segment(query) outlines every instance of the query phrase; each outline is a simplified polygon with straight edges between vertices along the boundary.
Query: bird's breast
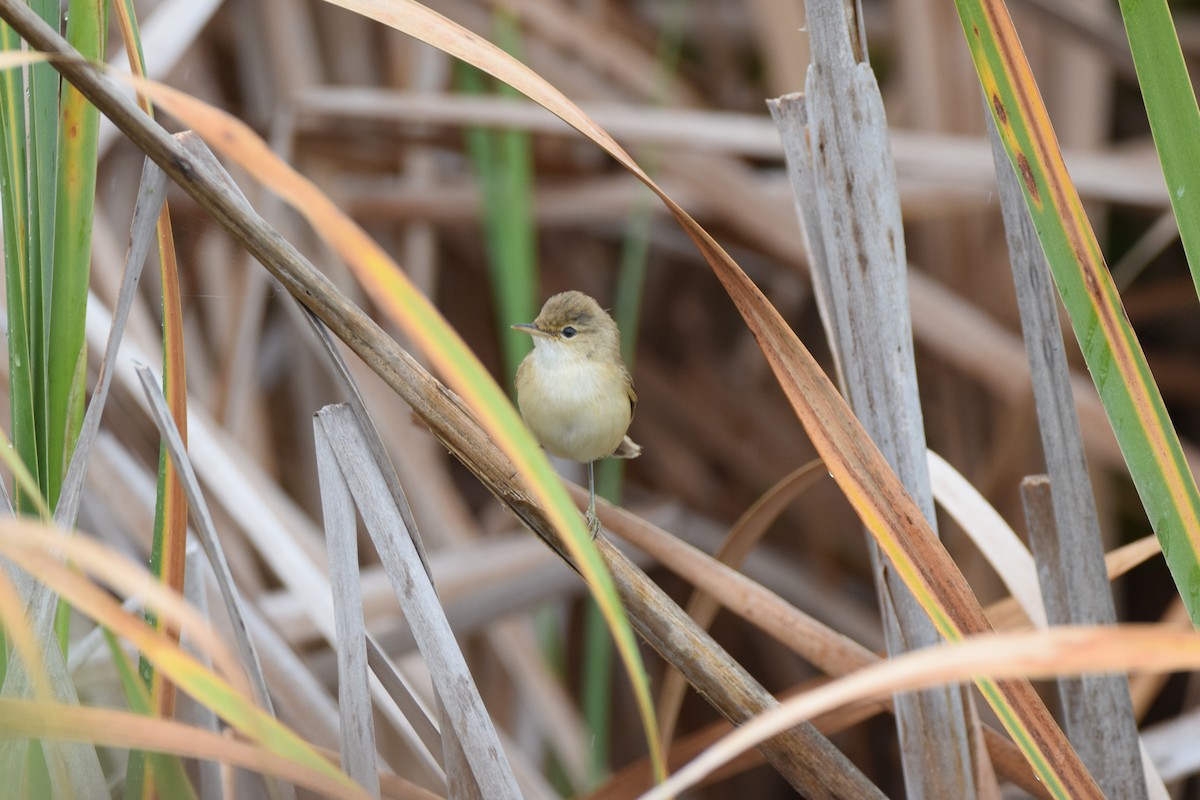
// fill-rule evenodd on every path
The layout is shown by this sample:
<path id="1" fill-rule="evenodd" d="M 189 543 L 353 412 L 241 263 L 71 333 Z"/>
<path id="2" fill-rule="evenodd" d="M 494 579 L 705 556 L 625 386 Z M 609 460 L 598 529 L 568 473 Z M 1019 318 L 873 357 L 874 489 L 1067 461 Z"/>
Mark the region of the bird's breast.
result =
<path id="1" fill-rule="evenodd" d="M 631 420 L 631 408 L 626 386 L 627 378 L 623 368 L 539 347 L 529 354 L 518 375 L 518 402 L 523 418 L 541 444 L 554 455 L 586 463 L 609 456 L 621 442 Z"/>

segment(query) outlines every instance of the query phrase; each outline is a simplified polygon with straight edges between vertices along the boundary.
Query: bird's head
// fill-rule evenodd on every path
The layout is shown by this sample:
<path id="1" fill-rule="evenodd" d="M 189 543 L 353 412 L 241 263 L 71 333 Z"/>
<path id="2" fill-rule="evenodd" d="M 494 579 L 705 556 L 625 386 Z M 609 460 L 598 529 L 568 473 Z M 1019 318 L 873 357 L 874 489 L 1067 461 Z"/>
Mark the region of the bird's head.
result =
<path id="1" fill-rule="evenodd" d="M 606 311 L 591 297 L 579 291 L 567 291 L 552 296 L 545 303 L 537 317 L 532 323 L 521 323 L 512 325 L 512 329 L 528 333 L 533 336 L 535 347 L 546 347 L 586 357 L 590 355 L 610 352 L 615 348 L 619 353 L 619 334 L 616 324 Z"/>

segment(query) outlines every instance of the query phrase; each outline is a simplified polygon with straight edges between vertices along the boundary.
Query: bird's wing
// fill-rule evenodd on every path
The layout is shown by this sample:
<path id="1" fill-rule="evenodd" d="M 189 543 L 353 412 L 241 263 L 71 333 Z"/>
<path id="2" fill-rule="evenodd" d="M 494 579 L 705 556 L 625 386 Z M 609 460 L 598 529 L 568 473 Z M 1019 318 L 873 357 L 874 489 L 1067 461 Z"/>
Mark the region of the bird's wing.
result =
<path id="1" fill-rule="evenodd" d="M 631 416 L 631 421 L 635 413 L 638 399 L 632 380 L 627 371 L 626 372 L 626 391 L 629 399 Z"/>
<path id="2" fill-rule="evenodd" d="M 616 450 L 610 457 L 627 459 L 636 458 L 642 453 L 642 447 L 636 443 L 626 434 Z M 636 409 L 637 401 L 637 394 L 633 387 L 632 380 L 626 371 L 626 390 L 630 405 L 631 417 L 631 421 Z"/>

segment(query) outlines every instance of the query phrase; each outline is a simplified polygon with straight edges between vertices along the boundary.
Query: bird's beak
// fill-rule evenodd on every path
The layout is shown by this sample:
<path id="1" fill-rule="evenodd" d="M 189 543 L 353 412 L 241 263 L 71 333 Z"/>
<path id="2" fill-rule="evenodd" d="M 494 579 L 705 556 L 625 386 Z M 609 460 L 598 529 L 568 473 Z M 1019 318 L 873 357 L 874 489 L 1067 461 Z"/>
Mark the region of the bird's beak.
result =
<path id="1" fill-rule="evenodd" d="M 524 332 L 537 337 L 549 337 L 549 334 L 537 327 L 536 323 L 518 323 L 511 326 L 513 330 Z"/>

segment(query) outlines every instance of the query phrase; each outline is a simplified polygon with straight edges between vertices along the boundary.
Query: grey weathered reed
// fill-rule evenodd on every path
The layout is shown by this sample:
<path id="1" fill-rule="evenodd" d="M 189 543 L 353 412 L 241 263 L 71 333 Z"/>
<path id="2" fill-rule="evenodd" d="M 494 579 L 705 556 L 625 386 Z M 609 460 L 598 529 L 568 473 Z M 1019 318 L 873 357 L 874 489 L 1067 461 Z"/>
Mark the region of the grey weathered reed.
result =
<path id="1" fill-rule="evenodd" d="M 521 794 L 496 733 L 422 561 L 394 501 L 393 496 L 353 411 L 345 404 L 326 407 L 317 413 L 314 425 L 319 426 L 379 556 L 427 666 L 437 695 L 449 712 L 442 717 L 453 728 L 470 765 L 470 772 L 478 781 L 483 796 L 491 798 L 519 798 Z"/>
<path id="2" fill-rule="evenodd" d="M 855 413 L 916 502 L 935 533 L 936 524 L 914 360 L 900 204 L 882 100 L 872 69 L 852 43 L 859 30 L 841 0 L 809 0 L 807 18 L 812 57 L 804 95 L 787 95 L 768 104 L 779 127 L 799 215 L 809 248 L 813 283 L 843 392 Z M 970 697 L 961 687 L 949 686 L 895 696 L 895 712 L 907 793 L 910 798 L 974 797 L 976 790 L 970 735 L 973 713 Z M 868 536 L 888 650 L 892 655 L 941 641 L 928 616 Z"/>
<path id="3" fill-rule="evenodd" d="M 314 420 L 314 438 L 335 619 L 340 743 L 340 761 L 343 771 L 374 798 L 379 798 L 380 792 L 376 754 L 377 748 L 369 689 L 367 653 L 362 595 L 360 585 L 357 518 L 350 489 L 338 466 L 330 441 L 323 428 Z"/>
<path id="4" fill-rule="evenodd" d="M 212 571 L 207 559 L 198 543 L 189 540 L 185 548 L 184 598 L 194 607 L 203 619 L 211 619 L 209 611 L 207 577 Z M 178 700 L 176 719 L 214 733 L 219 733 L 222 726 L 216 712 L 182 692 Z M 200 760 L 196 765 L 196 785 L 198 800 L 223 800 L 223 790 L 221 776 L 222 764 L 211 760 Z M 181 645 L 194 656 L 201 665 L 210 670 L 214 667 L 210 655 L 203 647 L 193 647 L 189 641 L 188 631 L 181 633 Z"/>
<path id="5" fill-rule="evenodd" d="M 0 16 L 34 48 L 68 57 L 53 65 L 198 203 L 229 234 L 277 278 L 287 291 L 309 308 L 411 407 L 436 437 L 527 526 L 570 562 L 545 514 L 516 479 L 515 469 L 462 403 L 347 298 L 258 214 L 248 213 L 221 178 L 204 170 L 161 126 L 146 117 L 113 82 L 79 59 L 72 47 L 19 0 L 0 0 Z M 737 724 L 777 704 L 775 699 L 614 546 L 601 539 L 597 542 L 636 631 L 729 720 Z M 767 759 L 788 782 L 810 798 L 882 797 L 878 789 L 813 727 L 805 725 L 787 731 L 760 746 Z"/>
<path id="6" fill-rule="evenodd" d="M 985 112 L 996 166 L 999 193 L 1049 483 L 1048 491 L 1052 500 L 1052 524 L 1029 525 L 1029 541 L 1036 563 L 1049 624 L 1115 624 L 1116 616 L 1104 558 L 1104 549 L 1072 392 L 1051 275 L 1014 169 L 999 140 L 991 114 Z M 1127 680 L 1124 676 L 1106 675 L 1059 679 L 1065 733 L 1102 790 L 1110 797 L 1145 798 L 1147 790 Z M 1021 485 L 1028 508 L 1029 492 L 1047 492 Z"/>
<path id="7" fill-rule="evenodd" d="M 371 670 L 385 690 L 392 698 L 432 757 L 444 768 L 441 752 L 442 743 L 440 730 L 433 723 L 429 713 L 420 702 L 418 693 L 407 681 L 371 634 L 366 633 L 367 663 Z"/>
<path id="8" fill-rule="evenodd" d="M 161 383 L 156 381 L 149 367 L 138 363 L 136 367 L 150 413 L 185 492 L 195 532 L 214 576 L 234 635 L 239 657 L 252 686 L 256 702 L 271 716 L 275 716 L 273 702 L 269 692 L 256 646 L 246 621 L 248 610 L 238 591 L 211 515 L 180 435 L 162 392 Z M 296 792 L 292 785 L 272 776 L 262 776 L 270 800 L 295 800 Z"/>
<path id="9" fill-rule="evenodd" d="M 328 357 L 327 363 L 331 368 L 336 381 L 346 395 L 346 401 L 363 431 L 372 456 L 380 467 L 380 471 L 412 540 L 427 576 L 432 580 L 433 576 L 420 532 L 406 495 L 393 468 L 385 446 L 356 383 L 329 330 L 313 312 L 302 304 L 297 304 Z M 201 157 L 217 171 L 227 175 L 211 152 L 197 135 L 189 140 L 197 145 L 192 151 Z"/>
<path id="10" fill-rule="evenodd" d="M 405 713 L 412 728 L 435 759 L 440 755 L 439 764 L 446 774 L 447 784 L 459 800 L 471 800 L 488 796 L 471 767 L 457 730 L 447 713 L 446 704 L 440 694 L 434 698 L 441 723 L 440 731 L 436 729 L 401 673 L 372 638 L 365 635 L 367 662 L 381 685 Z M 360 432 L 402 522 L 403 535 L 408 536 L 431 587 L 436 595 L 436 588 L 421 535 L 405 493 L 359 389 L 329 330 L 311 310 L 296 303 L 324 349 L 335 379 L 347 396 L 346 406 L 356 421 Z M 224 174 L 223 168 L 199 138 L 195 136 L 192 151 L 219 173 Z M 358 627 L 362 627 L 360 597 Z"/>
<path id="11" fill-rule="evenodd" d="M 239 656 L 253 688 L 257 702 L 271 715 L 275 714 L 257 650 L 245 620 L 246 609 L 234 580 L 211 515 L 179 433 L 162 392 L 161 385 L 146 365 L 138 364 L 137 370 L 153 421 L 157 427 L 187 497 L 189 510 L 196 533 L 214 574 L 232 627 Z M 296 798 L 293 787 L 274 778 L 266 778 L 271 798 Z"/>

